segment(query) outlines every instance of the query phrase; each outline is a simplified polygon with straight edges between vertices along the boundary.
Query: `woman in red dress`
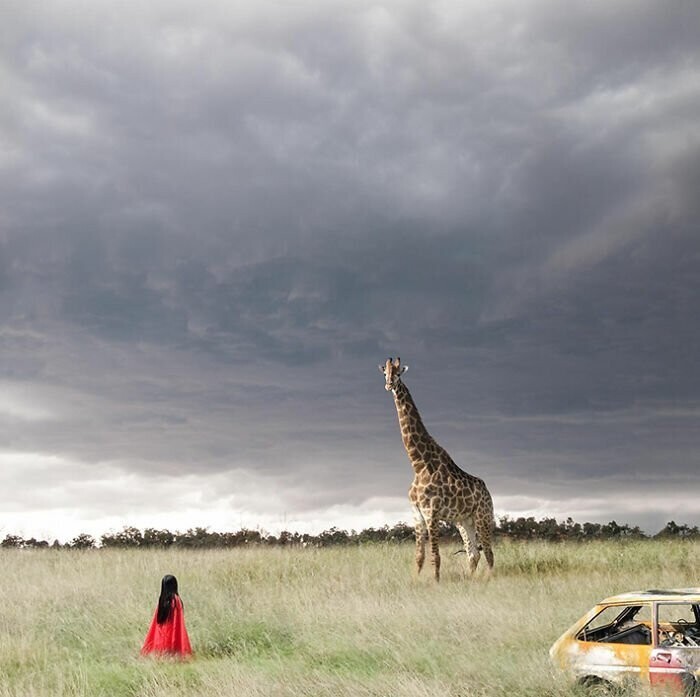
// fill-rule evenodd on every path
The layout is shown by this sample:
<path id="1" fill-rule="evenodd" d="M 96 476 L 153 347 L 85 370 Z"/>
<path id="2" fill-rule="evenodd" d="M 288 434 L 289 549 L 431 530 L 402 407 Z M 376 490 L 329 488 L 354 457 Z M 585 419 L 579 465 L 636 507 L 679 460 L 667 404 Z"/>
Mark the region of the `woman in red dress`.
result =
<path id="1" fill-rule="evenodd" d="M 192 651 L 184 620 L 184 611 L 182 602 L 178 594 L 178 588 L 177 579 L 171 575 L 165 575 L 162 580 L 160 597 L 152 621 L 141 650 L 142 655 L 154 653 L 186 657 L 191 655 Z"/>

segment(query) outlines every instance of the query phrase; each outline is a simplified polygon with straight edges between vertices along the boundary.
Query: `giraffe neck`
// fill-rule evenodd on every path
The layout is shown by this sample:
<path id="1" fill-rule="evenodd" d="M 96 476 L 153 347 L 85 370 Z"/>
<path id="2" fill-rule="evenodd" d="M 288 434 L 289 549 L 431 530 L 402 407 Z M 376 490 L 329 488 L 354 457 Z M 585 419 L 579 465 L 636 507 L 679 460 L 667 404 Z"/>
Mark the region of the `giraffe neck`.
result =
<path id="1" fill-rule="evenodd" d="M 425 454 L 427 446 L 433 439 L 427 432 L 417 408 L 408 389 L 400 380 L 393 391 L 403 443 L 415 471 L 419 462 L 421 471 L 425 465 L 425 457 L 419 457 L 419 453 Z"/>

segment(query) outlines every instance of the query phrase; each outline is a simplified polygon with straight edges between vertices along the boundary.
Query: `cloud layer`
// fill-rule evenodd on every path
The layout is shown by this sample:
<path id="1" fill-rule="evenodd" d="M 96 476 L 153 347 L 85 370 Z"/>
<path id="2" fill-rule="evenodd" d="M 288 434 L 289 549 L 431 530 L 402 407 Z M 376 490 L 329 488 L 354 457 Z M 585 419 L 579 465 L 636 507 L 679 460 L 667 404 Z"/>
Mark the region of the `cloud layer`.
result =
<path id="1" fill-rule="evenodd" d="M 398 353 L 413 367 L 407 379 L 428 426 L 465 468 L 486 477 L 501 513 L 551 512 L 661 526 L 667 518 L 696 518 L 700 376 L 695 366 L 700 253 L 700 94 L 699 7 L 686 2 L 591 2 L 578 6 L 501 0 L 489 3 L 236 3 L 209 3 L 206 12 L 185 2 L 153 2 L 144 7 L 56 2 L 48 8 L 12 1 L 3 24 L 0 69 L 6 97 L 0 107 L 0 343 L 2 354 L 0 525 L 42 532 L 59 509 L 66 529 L 164 519 L 181 528 L 216 508 L 216 525 L 331 525 L 400 517 L 411 472 L 400 445 L 393 408 L 374 365 Z M 162 491 L 171 504 L 132 491 Z"/>

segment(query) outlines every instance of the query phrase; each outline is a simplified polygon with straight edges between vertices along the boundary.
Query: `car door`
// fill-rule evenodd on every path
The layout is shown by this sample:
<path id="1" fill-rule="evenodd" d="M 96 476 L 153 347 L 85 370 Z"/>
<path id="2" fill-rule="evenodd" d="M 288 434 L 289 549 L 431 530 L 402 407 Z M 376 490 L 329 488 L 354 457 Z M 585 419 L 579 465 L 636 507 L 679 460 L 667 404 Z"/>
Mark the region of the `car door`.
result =
<path id="1" fill-rule="evenodd" d="M 618 683 L 641 679 L 643 683 L 648 681 L 652 643 L 652 611 L 650 603 L 637 603 L 612 605 L 605 608 L 586 625 L 577 635 L 579 656 L 578 674 L 597 676 L 605 680 Z"/>
<path id="2" fill-rule="evenodd" d="M 685 683 L 689 682 L 688 670 L 681 656 L 676 648 L 671 648 L 657 647 L 652 649 L 650 657 L 649 678 L 650 684 L 654 687 L 661 687 L 665 689 L 676 688 L 682 693 L 685 687 Z"/>
<path id="3" fill-rule="evenodd" d="M 654 645 L 650 656 L 649 671 L 650 684 L 655 687 L 675 688 L 683 692 L 696 682 L 695 676 L 700 666 L 700 612 L 696 604 L 680 602 L 657 602 L 654 609 Z"/>

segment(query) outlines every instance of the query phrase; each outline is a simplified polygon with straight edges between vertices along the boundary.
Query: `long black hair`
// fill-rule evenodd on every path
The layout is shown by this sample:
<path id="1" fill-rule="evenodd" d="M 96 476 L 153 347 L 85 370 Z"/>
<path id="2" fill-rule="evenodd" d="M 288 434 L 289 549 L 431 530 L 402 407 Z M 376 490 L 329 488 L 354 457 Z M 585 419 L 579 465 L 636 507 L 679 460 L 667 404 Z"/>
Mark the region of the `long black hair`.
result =
<path id="1" fill-rule="evenodd" d="M 157 624 L 163 624 L 168 620 L 172 612 L 173 598 L 178 595 L 178 584 L 175 576 L 168 574 L 163 577 L 161 584 L 161 591 L 158 603 Z"/>

